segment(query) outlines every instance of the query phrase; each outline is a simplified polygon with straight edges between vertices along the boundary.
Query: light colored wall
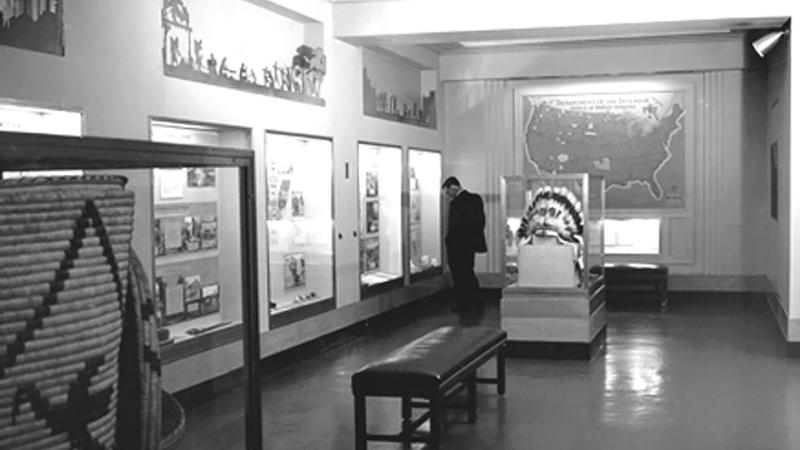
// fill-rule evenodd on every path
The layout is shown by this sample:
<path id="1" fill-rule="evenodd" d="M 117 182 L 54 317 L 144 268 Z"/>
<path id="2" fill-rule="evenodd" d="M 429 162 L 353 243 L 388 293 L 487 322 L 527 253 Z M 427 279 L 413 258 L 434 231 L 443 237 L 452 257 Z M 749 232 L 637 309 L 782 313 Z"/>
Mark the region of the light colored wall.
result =
<path id="1" fill-rule="evenodd" d="M 776 314 L 784 332 L 790 340 L 800 340 L 797 323 L 792 324 L 791 317 L 800 316 L 800 311 L 793 307 L 790 292 L 790 256 L 787 243 L 791 242 L 791 218 L 793 210 L 790 200 L 791 165 L 793 160 L 790 149 L 790 100 L 789 96 L 790 80 L 790 46 L 788 40 L 784 40 L 766 56 L 762 64 L 766 77 L 766 92 L 762 110 L 767 122 L 765 135 L 761 145 L 762 150 L 759 161 L 763 168 L 763 183 L 768 189 L 769 185 L 770 156 L 769 149 L 774 142 L 778 144 L 778 220 L 772 219 L 767 211 L 763 220 L 758 224 L 760 232 L 758 258 L 774 290 L 778 309 Z M 770 208 L 767 201 L 765 207 Z"/>
<path id="2" fill-rule="evenodd" d="M 332 38 L 332 8 L 329 3 L 315 0 L 275 0 L 274 4 L 324 24 L 324 44 L 328 65 L 322 95 L 328 105 L 323 107 L 164 77 L 161 58 L 161 0 L 145 0 L 133 2 L 112 1 L 70 2 L 64 10 L 66 56 L 61 57 L 0 46 L 0 97 L 45 105 L 79 108 L 85 113 L 86 135 L 148 140 L 149 117 L 158 117 L 244 127 L 252 130 L 252 147 L 256 153 L 259 255 L 259 300 L 264 303 L 266 294 L 266 234 L 264 166 L 264 129 L 332 137 L 334 145 L 334 204 L 335 228 L 344 238 L 335 240 L 337 303 L 347 309 L 327 313 L 316 319 L 285 327 L 262 335 L 262 355 L 268 355 L 344 327 L 409 300 L 410 295 L 390 302 L 377 298 L 359 303 L 358 242 L 351 232 L 357 229 L 357 156 L 356 145 L 359 139 L 402 146 L 442 149 L 441 130 L 433 130 L 362 116 L 361 49 Z M 171 390 L 183 388 L 231 369 L 231 355 L 220 349 L 214 353 L 164 367 L 165 386 Z M 345 163 L 350 165 L 350 179 L 345 179 Z M 236 24 L 230 24 L 234 34 Z"/>
<path id="3" fill-rule="evenodd" d="M 663 218 L 662 254 L 656 257 L 642 257 L 636 259 L 668 264 L 672 274 L 714 276 L 729 285 L 729 276 L 764 275 L 763 266 L 751 263 L 752 236 L 749 232 L 763 215 L 763 211 L 753 211 L 753 205 L 762 205 L 768 193 L 763 183 L 756 186 L 751 170 L 759 170 L 763 153 L 763 95 L 758 87 L 764 85 L 758 71 L 749 67 L 748 49 L 743 34 L 723 38 L 683 40 L 677 44 L 654 40 L 632 43 L 507 49 L 490 53 L 474 51 L 442 56 L 440 69 L 445 86 L 445 140 L 444 173 L 460 176 L 467 187 L 483 194 L 487 203 L 489 254 L 477 261 L 478 270 L 495 280 L 502 269 L 502 214 L 499 201 L 499 178 L 503 175 L 522 175 L 524 165 L 518 130 L 514 129 L 514 90 L 590 83 L 651 82 L 687 91 L 686 208 L 677 210 L 609 210 L 608 217 L 624 217 L 642 214 Z M 692 288 L 691 279 L 681 278 L 678 288 Z M 614 256 L 608 260 L 631 260 L 624 256 Z"/>

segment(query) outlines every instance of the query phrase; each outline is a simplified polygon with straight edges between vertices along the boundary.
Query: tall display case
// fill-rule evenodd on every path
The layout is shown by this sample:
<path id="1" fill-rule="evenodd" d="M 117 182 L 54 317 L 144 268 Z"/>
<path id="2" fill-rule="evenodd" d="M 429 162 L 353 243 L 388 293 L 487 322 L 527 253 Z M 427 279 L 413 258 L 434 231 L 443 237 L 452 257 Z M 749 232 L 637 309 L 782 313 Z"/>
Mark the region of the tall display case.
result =
<path id="1" fill-rule="evenodd" d="M 237 300 L 241 295 L 239 286 L 228 281 L 234 279 L 240 257 L 236 235 L 239 225 L 237 188 L 239 181 L 236 172 L 226 168 L 208 167 L 153 168 L 151 194 L 153 209 L 153 285 L 157 302 L 163 350 L 167 362 L 187 356 L 190 352 L 183 351 L 171 344 L 194 339 L 207 339 L 213 330 L 215 345 L 222 345 L 239 338 L 243 313 Z M 248 147 L 250 139 L 249 130 L 239 128 L 166 119 L 152 119 L 150 125 L 151 140 L 158 142 L 193 145 Z"/>
<path id="2" fill-rule="evenodd" d="M 407 167 L 408 183 L 408 254 L 409 270 L 412 282 L 424 276 L 441 273 L 441 212 L 440 208 L 441 194 L 441 153 L 433 151 L 409 148 L 408 153 L 408 163 Z"/>
<path id="3" fill-rule="evenodd" d="M 329 139 L 269 132 L 266 135 L 265 165 L 267 198 L 267 218 L 269 273 L 269 297 L 270 328 L 281 326 L 335 308 L 333 266 L 332 143 Z"/>
<path id="4" fill-rule="evenodd" d="M 103 138 L 64 137 L 0 132 L 0 171 L 77 170 L 89 177 L 99 176 L 120 181 L 120 189 L 132 193 L 130 207 L 124 210 L 131 221 L 97 220 L 95 215 L 122 213 L 114 201 L 90 199 L 79 205 L 82 217 L 74 223 L 83 231 L 75 232 L 70 242 L 101 236 L 99 243 L 112 247 L 114 255 L 102 253 L 100 260 L 116 261 L 116 252 L 137 254 L 143 270 L 134 270 L 135 264 L 114 264 L 118 270 L 137 274 L 130 283 L 113 282 L 123 289 L 139 292 L 139 299 L 147 298 L 146 287 L 162 266 L 157 255 L 163 239 L 165 254 L 168 247 L 176 252 L 160 256 L 180 257 L 204 251 L 202 227 L 197 242 L 194 229 L 186 230 L 187 220 L 162 239 L 154 224 L 156 209 L 152 193 L 162 193 L 155 170 L 182 171 L 184 183 L 190 183 L 189 167 L 215 171 L 218 189 L 216 257 L 219 273 L 217 294 L 213 295 L 222 319 L 237 322 L 225 330 L 196 322 L 186 339 L 174 341 L 169 347 L 177 354 L 193 356 L 176 362 L 187 374 L 194 367 L 219 365 L 220 361 L 209 352 L 228 333 L 236 335 L 230 345 L 241 345 L 241 351 L 232 351 L 221 370 L 229 371 L 242 366 L 242 407 L 246 421 L 235 423 L 216 444 L 225 448 L 240 447 L 244 441 L 247 448 L 261 448 L 261 412 L 257 365 L 260 360 L 257 297 L 257 266 L 255 232 L 255 197 L 253 152 L 247 150 L 181 145 Z M 110 309 L 125 317 L 126 334 L 134 329 L 136 340 L 124 349 L 112 349 L 108 354 L 123 356 L 120 373 L 136 380 L 134 386 L 113 384 L 111 395 L 117 398 L 115 388 L 130 395 L 121 396 L 113 403 L 124 409 L 123 398 L 130 398 L 131 389 L 149 390 L 147 399 L 163 387 L 159 379 L 186 375 L 174 371 L 163 346 L 159 362 L 157 338 L 146 322 L 137 322 L 135 317 L 146 315 L 149 308 L 138 310 L 116 306 Z M 64 250 L 62 269 L 55 271 L 55 277 L 63 277 L 66 269 L 76 276 L 65 287 L 90 273 L 73 263 L 78 257 L 98 260 L 78 244 L 79 251 Z M 105 323 L 76 323 L 67 327 L 88 326 L 102 349 L 111 345 L 120 330 L 107 330 Z M 205 289 L 201 273 L 199 290 L 187 283 L 176 294 L 184 307 L 199 295 L 199 309 L 212 293 Z M 68 194 L 64 186 L 79 183 L 94 183 L 80 176 L 74 181 L 62 179 L 41 182 L 42 191 L 53 185 L 52 198 L 65 198 Z M 71 305 L 95 305 L 97 300 L 95 286 L 88 286 L 83 290 L 72 293 Z M 116 237 L 105 240 L 122 222 L 130 237 L 122 247 Z M 102 371 L 102 383 L 106 383 L 119 366 L 115 363 Z M 99 381 L 93 378 L 77 388 L 78 393 Z M 189 261 L 176 266 L 190 266 L 195 262 L 190 255 Z M 47 391 L 37 392 L 46 403 Z M 84 308 L 73 320 L 90 311 Z M 80 338 L 76 333 L 67 333 L 71 339 Z M 236 313 L 226 317 L 228 307 Z M 81 358 L 82 353 L 73 353 L 73 358 Z M 97 361 L 85 361 L 88 368 Z M 191 187 L 184 185 L 184 196 Z M 207 407 L 215 409 L 212 399 Z M 70 207 L 59 203 L 58 208 Z M 191 186 L 198 189 L 209 187 Z"/>
<path id="5" fill-rule="evenodd" d="M 603 267 L 603 228 L 605 183 L 603 179 L 585 174 L 561 174 L 532 177 L 508 176 L 501 180 L 502 209 L 505 213 L 505 261 L 507 285 L 503 292 L 501 307 L 502 326 L 508 331 L 512 353 L 549 356 L 554 352 L 561 357 L 572 354 L 576 357 L 591 359 L 605 342 L 606 321 L 604 283 L 602 271 L 589 271 L 592 266 Z"/>
<path id="6" fill-rule="evenodd" d="M 362 298 L 372 295 L 396 285 L 403 285 L 402 224 L 402 152 L 400 147 L 363 143 L 359 143 L 358 150 L 359 184 L 360 273 Z"/>

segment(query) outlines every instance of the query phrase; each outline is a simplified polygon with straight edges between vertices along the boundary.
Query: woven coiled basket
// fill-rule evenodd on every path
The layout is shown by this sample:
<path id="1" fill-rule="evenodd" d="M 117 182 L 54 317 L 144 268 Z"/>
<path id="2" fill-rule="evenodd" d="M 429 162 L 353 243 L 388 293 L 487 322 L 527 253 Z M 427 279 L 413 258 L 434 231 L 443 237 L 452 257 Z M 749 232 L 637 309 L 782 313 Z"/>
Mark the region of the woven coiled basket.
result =
<path id="1" fill-rule="evenodd" d="M 127 290 L 134 202 L 133 193 L 124 189 L 125 178 L 114 176 L 88 176 L 9 180 L 0 181 L 0 449 L 99 449 L 115 447 L 118 371 L 123 305 Z"/>

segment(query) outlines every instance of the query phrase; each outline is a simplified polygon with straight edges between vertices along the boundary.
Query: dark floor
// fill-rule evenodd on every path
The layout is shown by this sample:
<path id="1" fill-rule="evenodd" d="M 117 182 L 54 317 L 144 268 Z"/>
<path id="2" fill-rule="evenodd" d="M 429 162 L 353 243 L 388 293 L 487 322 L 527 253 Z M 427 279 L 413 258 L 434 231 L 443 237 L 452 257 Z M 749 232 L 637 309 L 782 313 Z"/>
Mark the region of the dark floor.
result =
<path id="1" fill-rule="evenodd" d="M 594 361 L 508 359 L 508 393 L 499 398 L 491 385 L 479 387 L 478 423 L 468 425 L 456 412 L 449 416 L 444 435 L 444 449 L 565 449 L 643 449 L 727 449 L 800 449 L 800 360 L 784 358 L 782 337 L 767 306 L 759 295 L 731 294 L 680 295 L 672 293 L 670 306 L 661 310 L 656 302 L 609 304 L 607 347 Z M 460 321 L 499 324 L 497 301 L 491 302 L 481 318 L 455 316 L 443 301 L 412 308 L 405 316 L 376 322 L 362 335 L 262 377 L 264 449 L 286 450 L 303 449 L 350 449 L 354 448 L 353 411 L 349 377 L 358 368 L 438 326 Z M 187 430 L 179 448 L 196 450 L 244 448 L 241 391 L 235 388 L 187 412 Z M 368 402 L 369 431 L 396 431 L 399 421 L 399 403 L 381 399 Z M 391 445 L 371 445 L 370 448 L 404 448 Z"/>

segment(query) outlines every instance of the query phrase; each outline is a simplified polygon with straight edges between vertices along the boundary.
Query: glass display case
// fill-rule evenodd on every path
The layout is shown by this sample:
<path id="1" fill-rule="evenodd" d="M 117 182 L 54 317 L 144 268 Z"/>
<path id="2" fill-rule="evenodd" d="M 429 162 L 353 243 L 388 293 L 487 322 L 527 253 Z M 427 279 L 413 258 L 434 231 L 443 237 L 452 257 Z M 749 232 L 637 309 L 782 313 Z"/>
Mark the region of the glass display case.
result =
<path id="1" fill-rule="evenodd" d="M 236 330 L 241 326 L 240 287 L 229 282 L 239 270 L 238 231 L 238 175 L 235 170 L 213 167 L 181 167 L 177 168 L 158 168 L 152 170 L 153 240 L 153 282 L 161 328 L 162 345 L 170 359 L 180 357 L 180 353 L 174 356 L 170 344 L 196 338 L 213 330 L 217 335 L 218 342 L 228 341 L 238 334 Z M 150 129 L 151 141 L 180 144 L 219 146 L 226 144 L 242 148 L 249 145 L 249 131 L 245 129 L 164 119 L 152 119 Z"/>
<path id="2" fill-rule="evenodd" d="M 269 293 L 270 329 L 335 308 L 333 266 L 333 251 L 332 142 L 328 139 L 268 132 L 266 136 L 265 168 L 267 188 L 267 218 L 269 273 Z"/>
<path id="3" fill-rule="evenodd" d="M 409 229 L 408 242 L 409 248 L 408 252 L 409 268 L 412 282 L 424 274 L 441 273 L 441 212 L 440 208 L 441 194 L 441 156 L 439 152 L 417 149 L 408 149 L 408 219 Z"/>
<path id="4" fill-rule="evenodd" d="M 586 174 L 556 174 L 531 177 L 511 176 L 501 179 L 502 209 L 505 215 L 505 263 L 507 283 L 501 304 L 501 325 L 508 332 L 510 353 L 524 356 L 593 358 L 605 341 L 606 318 L 603 267 L 603 228 L 605 184 L 604 179 Z"/>
<path id="5" fill-rule="evenodd" d="M 374 144 L 359 143 L 358 149 L 359 185 L 360 274 L 362 290 L 362 298 L 376 291 L 370 288 L 380 285 L 392 286 L 396 283 L 402 283 L 403 273 L 402 238 L 402 152 L 400 147 L 386 146 Z"/>
<path id="6" fill-rule="evenodd" d="M 524 178 L 513 176 L 503 178 L 501 187 L 505 220 L 505 272 L 509 286 L 530 287 L 588 288 L 602 273 L 588 270 L 593 266 L 603 267 L 603 235 L 604 197 L 605 186 L 603 178 L 582 174 L 564 174 Z"/>
<path id="7" fill-rule="evenodd" d="M 36 277 L 16 277 L 21 283 L 54 277 L 61 282 L 51 283 L 51 301 L 64 305 L 41 313 L 51 317 L 35 327 L 57 326 L 71 357 L 65 360 L 56 352 L 49 352 L 41 363 L 57 369 L 52 373 L 72 380 L 88 367 L 101 375 L 86 378 L 86 385 L 63 387 L 76 392 L 66 402 L 92 402 L 82 407 L 98 409 L 99 393 L 113 399 L 109 425 L 114 430 L 113 411 L 126 416 L 141 413 L 142 427 L 161 417 L 147 411 L 160 405 L 154 398 L 173 406 L 172 396 L 159 393 L 201 371 L 225 373 L 244 367 L 232 380 L 242 381 L 241 409 L 246 419 L 233 425 L 215 444 L 222 448 L 260 448 L 262 436 L 257 364 L 260 359 L 258 325 L 253 152 L 248 150 L 180 145 L 106 138 L 83 138 L 0 132 L 0 172 L 70 170 L 84 175 L 38 178 L 34 180 L 5 180 L 2 191 L 12 196 L 26 186 L 33 186 L 39 199 L 34 204 L 15 206 L 6 219 L 33 208 L 60 211 L 58 215 L 45 212 L 23 232 L 38 245 L 16 246 L 30 263 L 53 257 L 56 263 L 27 268 L 40 271 Z M 170 326 L 172 344 L 159 346 L 158 331 L 152 316 L 156 311 L 162 320 L 176 320 Z M 162 420 L 164 436 L 170 435 L 179 421 L 172 417 Z M 226 342 L 238 349 L 221 358 L 215 351 Z M 45 402 L 61 403 L 45 391 L 34 391 Z M 62 392 L 62 379 L 53 378 L 49 391 Z M 212 401 L 204 407 L 232 409 Z M 36 227 L 45 227 L 52 232 L 36 234 Z M 35 307 L 34 298 L 18 307 Z M 20 337 L 35 346 L 37 337 Z M 158 224 L 160 217 L 175 223 Z M 90 318 L 103 313 L 102 321 Z M 154 283 L 154 278 L 162 278 L 164 284 Z"/>

